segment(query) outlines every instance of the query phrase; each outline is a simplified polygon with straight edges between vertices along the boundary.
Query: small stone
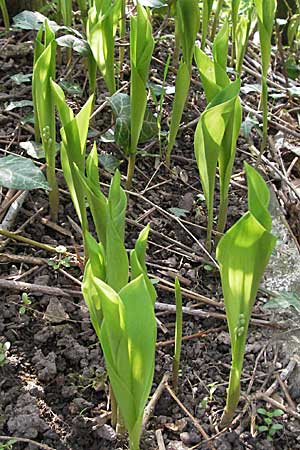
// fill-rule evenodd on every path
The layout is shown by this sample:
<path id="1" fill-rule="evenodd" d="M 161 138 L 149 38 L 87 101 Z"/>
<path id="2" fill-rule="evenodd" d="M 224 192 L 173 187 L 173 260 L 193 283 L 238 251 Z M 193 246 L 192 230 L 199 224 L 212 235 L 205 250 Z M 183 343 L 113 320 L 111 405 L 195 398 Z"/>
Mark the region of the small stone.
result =
<path id="1" fill-rule="evenodd" d="M 54 324 L 58 324 L 68 319 L 69 317 L 60 301 L 55 297 L 54 297 L 50 299 L 50 300 L 45 313 L 44 318 Z"/>
<path id="2" fill-rule="evenodd" d="M 191 444 L 190 439 L 190 433 L 188 432 L 184 432 L 180 433 L 180 438 L 183 443 L 187 445 L 190 445 Z"/>
<path id="3" fill-rule="evenodd" d="M 116 437 L 117 438 L 115 430 L 110 426 L 106 424 L 104 424 L 101 428 L 97 429 L 97 433 L 100 438 L 107 440 L 111 442 L 112 442 L 116 441 Z"/>
<path id="4" fill-rule="evenodd" d="M 170 442 L 169 442 L 166 448 L 166 450 L 188 450 L 188 447 L 185 445 L 184 445 L 182 441 L 172 441 Z"/>

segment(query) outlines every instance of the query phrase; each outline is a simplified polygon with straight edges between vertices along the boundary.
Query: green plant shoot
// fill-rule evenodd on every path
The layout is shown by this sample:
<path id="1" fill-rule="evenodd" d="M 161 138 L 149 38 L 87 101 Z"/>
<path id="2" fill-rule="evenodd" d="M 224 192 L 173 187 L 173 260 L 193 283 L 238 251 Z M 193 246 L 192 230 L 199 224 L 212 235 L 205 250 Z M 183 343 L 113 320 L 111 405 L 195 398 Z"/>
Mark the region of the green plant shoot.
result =
<path id="1" fill-rule="evenodd" d="M 221 12 L 223 7 L 224 1 L 225 0 L 217 0 L 217 5 L 215 11 L 214 18 L 211 35 L 211 40 L 213 43 L 216 34 Z"/>
<path id="2" fill-rule="evenodd" d="M 156 335 L 156 324 L 154 312 L 154 306 L 156 295 L 154 287 L 148 278 L 145 258 L 149 226 L 141 232 L 130 255 L 131 271 L 130 281 L 128 283 L 128 260 L 124 243 L 124 233 L 126 202 L 126 195 L 120 186 L 120 175 L 117 170 L 112 181 L 108 198 L 101 193 L 101 202 L 98 214 L 102 221 L 102 241 L 98 244 L 87 232 L 87 240 L 89 251 L 89 259 L 86 265 L 82 290 L 90 313 L 92 323 L 102 347 L 113 392 L 129 435 L 130 446 L 131 450 L 138 450 L 141 432 L 141 428 L 144 408 L 150 392 L 154 370 L 154 362 Z M 87 164 L 87 177 L 80 177 L 89 191 L 92 184 L 95 191 L 98 181 L 92 175 L 96 173 L 96 161 L 93 153 Z M 120 259 L 120 249 L 125 256 Z M 87 192 L 88 202 L 92 198 Z"/>
<path id="3" fill-rule="evenodd" d="M 76 117 L 66 102 L 64 93 L 59 85 L 52 81 L 52 91 L 61 121 L 62 127 L 60 131 L 62 140 L 61 145 L 61 163 L 64 175 L 72 200 L 75 209 L 80 222 L 84 237 L 88 228 L 85 201 L 85 193 L 80 182 L 75 165 L 84 175 L 85 167 L 86 143 L 90 116 L 93 105 L 93 96 L 90 97 Z"/>
<path id="4" fill-rule="evenodd" d="M 199 28 L 200 18 L 200 12 L 197 0 L 177 0 L 176 4 L 176 8 L 178 32 L 178 37 L 182 50 L 183 56 L 178 69 L 175 85 L 175 95 L 173 103 L 172 113 L 168 139 L 168 143 L 166 151 L 166 163 L 169 168 L 171 156 L 179 128 L 184 108 L 188 95 L 190 84 L 192 65 L 193 54 L 195 42 Z"/>
<path id="5" fill-rule="evenodd" d="M 10 23 L 9 16 L 6 4 L 6 0 L 0 0 L 0 7 L 3 19 L 4 25 L 7 32 L 9 29 Z"/>
<path id="6" fill-rule="evenodd" d="M 232 66 L 234 65 L 236 45 L 236 34 L 238 22 L 239 8 L 240 4 L 240 0 L 231 0 L 231 6 L 232 26 L 232 55 L 231 53 L 232 61 Z"/>
<path id="7" fill-rule="evenodd" d="M 194 145 L 195 155 L 199 171 L 200 178 L 208 210 L 207 241 L 207 247 L 210 251 L 213 222 L 213 208 L 215 187 L 216 171 L 217 165 L 219 165 L 220 183 L 220 203 L 218 227 L 218 231 L 222 232 L 225 226 L 227 213 L 228 193 L 231 174 L 235 156 L 236 143 L 240 128 L 242 116 L 239 97 L 240 81 L 238 80 L 226 87 L 218 94 L 213 99 L 202 114 L 197 126 L 195 134 Z"/>
<path id="8" fill-rule="evenodd" d="M 269 191 L 262 177 L 249 165 L 245 163 L 248 185 L 248 212 L 244 214 L 242 218 L 227 231 L 220 241 L 217 248 L 217 259 L 220 265 L 220 271 L 227 319 L 231 341 L 232 361 L 226 405 L 221 422 L 222 426 L 227 426 L 231 422 L 240 397 L 240 380 L 243 364 L 246 340 L 249 323 L 259 284 L 277 239 L 271 233 L 272 220 L 268 211 L 269 201 Z"/>
<path id="9" fill-rule="evenodd" d="M 202 20 L 202 31 L 201 44 L 201 48 L 204 52 L 205 47 L 206 39 L 207 38 L 209 21 L 212 9 L 213 3 L 214 0 L 205 0 L 203 1 Z"/>
<path id="10" fill-rule="evenodd" d="M 116 29 L 115 24 L 115 8 L 119 9 L 120 0 L 113 2 L 110 0 L 94 0 L 93 5 L 89 10 L 87 24 L 87 39 L 98 67 L 104 79 L 110 95 L 113 95 L 116 90 L 114 60 L 115 38 Z"/>
<path id="11" fill-rule="evenodd" d="M 262 155 L 266 147 L 267 142 L 268 122 L 268 96 L 267 75 L 270 63 L 271 51 L 271 41 L 277 2 L 276 0 L 270 0 L 266 1 L 262 0 L 254 0 L 256 8 L 258 23 L 258 27 L 260 39 L 261 52 L 262 74 L 262 96 L 263 118 L 263 134 L 260 151 L 260 154 L 257 161 L 257 166 L 259 163 Z"/>
<path id="12" fill-rule="evenodd" d="M 36 38 L 34 56 L 34 63 L 32 83 L 32 92 L 34 109 L 36 140 L 39 141 L 42 137 L 42 143 L 44 148 L 47 166 L 46 170 L 47 178 L 50 188 L 49 198 L 51 219 L 56 221 L 58 213 L 59 197 L 57 181 L 55 171 L 56 143 L 55 112 L 55 107 L 51 89 L 51 79 L 54 79 L 56 74 L 56 50 L 55 33 L 50 29 L 47 19 L 39 30 Z"/>
<path id="13" fill-rule="evenodd" d="M 252 13 L 254 7 L 252 3 L 248 8 L 248 12 L 247 16 L 241 16 L 237 24 L 235 38 L 235 45 L 236 71 L 239 77 L 241 76 L 242 67 L 245 55 L 249 37 L 251 26 Z"/>
<path id="14" fill-rule="evenodd" d="M 172 375 L 172 381 L 173 387 L 176 391 L 178 384 L 178 375 L 180 364 L 181 353 L 182 337 L 182 326 L 183 322 L 182 307 L 182 296 L 180 282 L 176 276 L 175 283 L 175 289 L 176 311 L 176 315 L 175 338 L 175 347 L 173 360 Z"/>
<path id="15" fill-rule="evenodd" d="M 213 47 L 213 60 L 210 59 L 199 47 L 195 46 L 194 54 L 196 63 L 199 71 L 202 84 L 205 94 L 208 103 L 212 101 L 215 96 L 223 89 L 230 84 L 230 80 L 226 73 L 229 29 L 228 22 L 226 21 L 214 40 Z"/>
<path id="16" fill-rule="evenodd" d="M 130 52 L 131 74 L 130 93 L 131 115 L 131 124 L 130 141 L 129 156 L 127 176 L 127 188 L 130 189 L 132 182 L 134 172 L 137 149 L 138 144 L 144 120 L 147 102 L 147 96 L 146 85 L 148 77 L 150 64 L 154 47 L 154 42 L 151 24 L 146 9 L 137 3 L 137 16 L 131 16 L 130 23 Z"/>

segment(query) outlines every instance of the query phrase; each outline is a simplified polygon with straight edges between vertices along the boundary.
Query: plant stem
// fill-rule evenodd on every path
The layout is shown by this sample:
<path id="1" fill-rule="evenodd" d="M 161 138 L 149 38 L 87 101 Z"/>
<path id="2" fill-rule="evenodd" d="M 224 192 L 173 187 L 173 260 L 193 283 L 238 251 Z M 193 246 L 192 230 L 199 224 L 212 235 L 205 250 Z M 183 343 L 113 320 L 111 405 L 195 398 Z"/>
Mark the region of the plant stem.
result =
<path id="1" fill-rule="evenodd" d="M 59 203 L 59 193 L 56 175 L 55 170 L 55 158 L 54 160 L 54 164 L 51 164 L 48 162 L 46 170 L 48 184 L 49 184 L 51 190 L 49 193 L 50 215 L 53 222 L 57 222 Z"/>
<path id="2" fill-rule="evenodd" d="M 206 247 L 208 252 L 211 252 L 211 244 L 212 236 L 213 218 L 213 209 L 212 207 L 210 212 L 209 210 L 208 217 L 207 230 L 207 234 Z"/>
<path id="3" fill-rule="evenodd" d="M 177 391 L 178 381 L 178 374 L 180 363 L 181 352 L 182 336 L 182 321 L 183 323 L 182 314 L 182 296 L 180 284 L 178 279 L 176 276 L 175 284 L 175 288 L 176 310 L 176 317 L 175 340 L 175 348 L 173 361 L 172 374 L 172 380 L 173 388 Z"/>
<path id="4" fill-rule="evenodd" d="M 0 6 L 3 18 L 3 20 L 5 27 L 6 31 L 8 31 L 9 30 L 10 22 L 7 8 L 5 0 L 0 0 Z"/>
<path id="5" fill-rule="evenodd" d="M 221 234 L 217 234 L 217 239 L 219 239 L 224 231 L 227 219 L 228 198 L 229 197 L 223 198 L 221 197 L 220 204 L 218 221 L 217 228 L 218 233 L 220 233 Z"/>
<path id="6" fill-rule="evenodd" d="M 114 395 L 111 385 L 110 383 L 109 385 L 109 392 L 111 407 L 111 426 L 115 429 L 116 429 L 118 418 L 118 408 L 115 396 Z"/>
<path id="7" fill-rule="evenodd" d="M 261 145 L 259 154 L 255 165 L 257 168 L 261 161 L 261 158 L 265 150 L 267 142 L 268 124 L 268 89 L 266 77 L 262 76 L 262 97 L 261 97 L 263 112 L 263 133 Z"/>
<path id="8" fill-rule="evenodd" d="M 135 168 L 136 154 L 137 153 L 133 153 L 129 155 L 128 162 L 127 174 L 126 189 L 129 190 L 130 190 L 132 186 L 132 182 Z"/>
<path id="9" fill-rule="evenodd" d="M 244 336 L 236 337 L 236 343 L 232 344 L 234 348 L 232 352 L 232 362 L 230 374 L 229 385 L 227 392 L 227 396 L 226 405 L 222 417 L 220 427 L 224 428 L 229 425 L 232 421 L 234 414 L 240 399 L 240 381 L 243 364 L 246 337 L 247 335 L 247 326 L 243 335 Z"/>
<path id="10" fill-rule="evenodd" d="M 217 6 L 215 12 L 214 20 L 211 35 L 211 40 L 213 43 L 216 34 L 217 28 L 219 21 L 220 14 L 223 6 L 224 0 L 218 0 Z"/>
<path id="11" fill-rule="evenodd" d="M 7 231 L 9 230 L 1 229 L 0 227 L 0 235 L 2 235 L 10 239 L 12 239 L 26 244 L 31 246 L 40 248 L 46 251 L 53 253 L 58 253 L 55 247 L 45 244 L 39 242 L 25 237 L 18 234 L 18 233 Z M 64 255 L 71 255 L 68 253 L 61 253 Z"/>
<path id="12" fill-rule="evenodd" d="M 119 31 L 120 39 L 123 40 L 125 36 L 126 30 L 126 0 L 122 0 L 121 7 L 121 11 L 120 26 Z M 121 45 L 119 49 L 119 70 L 120 78 L 121 78 L 123 63 L 124 62 L 125 48 Z"/>

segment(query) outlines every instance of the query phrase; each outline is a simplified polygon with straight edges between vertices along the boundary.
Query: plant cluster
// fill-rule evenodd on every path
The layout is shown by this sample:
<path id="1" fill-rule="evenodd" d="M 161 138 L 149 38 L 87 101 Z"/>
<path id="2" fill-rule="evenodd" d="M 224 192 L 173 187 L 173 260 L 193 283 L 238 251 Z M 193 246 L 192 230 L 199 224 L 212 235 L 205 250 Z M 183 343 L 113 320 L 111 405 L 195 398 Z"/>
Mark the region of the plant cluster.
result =
<path id="1" fill-rule="evenodd" d="M 46 158 L 50 208 L 52 219 L 57 219 L 59 197 L 55 171 L 56 149 L 56 108 L 61 124 L 60 162 L 82 231 L 85 254 L 85 264 L 82 290 L 96 334 L 102 347 L 111 388 L 112 423 L 125 427 L 128 432 L 131 450 L 138 450 L 142 427 L 143 412 L 151 389 L 154 371 L 156 332 L 155 305 L 156 291 L 147 274 L 146 253 L 149 225 L 142 231 L 128 257 L 125 245 L 125 224 L 127 197 L 121 186 L 121 175 L 117 170 L 112 179 L 108 196 L 103 195 L 100 185 L 96 143 L 87 156 L 88 131 L 97 92 L 96 79 L 98 69 L 105 82 L 114 119 L 114 140 L 119 144 L 128 160 L 127 189 L 131 188 L 139 144 L 161 131 L 162 105 L 165 88 L 163 83 L 160 102 L 156 101 L 159 112 L 157 119 L 148 109 L 148 81 L 155 41 L 153 34 L 151 10 L 143 6 L 142 0 L 136 2 L 136 7 L 130 18 L 130 94 L 117 92 L 125 50 L 120 48 L 118 62 L 115 50 L 117 39 L 124 39 L 126 28 L 126 0 L 78 1 L 85 36 L 72 29 L 72 2 L 57 1 L 57 20 L 64 28 L 47 20 L 42 23 L 36 37 L 32 86 L 36 139 L 42 143 Z M 242 109 L 240 100 L 241 72 L 249 36 L 252 17 L 256 14 L 261 44 L 262 76 L 263 135 L 260 156 L 266 148 L 268 118 L 267 75 L 270 62 L 271 41 L 276 5 L 275 0 L 249 2 L 245 13 L 240 15 L 240 1 L 232 0 L 230 13 L 217 32 L 223 1 L 204 0 L 199 8 L 198 0 L 168 1 L 168 11 L 175 19 L 175 62 L 177 66 L 174 98 L 169 130 L 164 153 L 166 164 L 170 168 L 172 154 L 189 91 L 194 60 L 198 69 L 207 104 L 199 119 L 194 138 L 194 151 L 207 209 L 207 250 L 211 251 L 213 239 L 215 193 L 218 176 L 220 199 L 217 227 L 219 242 L 215 241 L 232 349 L 232 362 L 226 406 L 220 425 L 225 426 L 231 423 L 240 398 L 240 384 L 248 327 L 259 284 L 276 241 L 271 232 L 271 218 L 268 211 L 269 192 L 263 177 L 252 167 L 245 163 L 248 188 L 248 211 L 225 233 L 229 192 L 237 142 L 242 120 Z M 58 46 L 75 50 L 86 59 L 90 93 L 90 97 L 76 116 L 68 104 L 63 90 L 56 81 L 56 55 Z M 177 279 L 175 285 L 177 318 L 176 323 L 176 340 L 172 381 L 177 385 L 182 335 L 182 295 L 180 285 Z M 55 269 L 69 265 L 69 260 L 62 257 L 66 250 L 49 262 Z M 214 20 L 210 36 L 213 42 L 211 56 L 207 50 L 207 39 L 213 10 Z M 262 430 L 272 436 L 276 428 L 269 428 L 271 417 L 261 411 L 268 419 Z M 227 67 L 228 45 L 231 36 L 231 75 Z M 69 35 L 56 38 L 56 31 L 67 28 Z M 20 314 L 24 313 L 29 302 L 23 298 Z M 168 58 L 164 74 L 165 83 L 170 63 Z M 196 42 L 199 30 L 202 38 L 200 47 Z M 93 228 L 88 220 L 87 207 L 91 213 Z M 5 3 L 1 1 L 0 6 L 5 17 Z M 90 232 L 94 227 L 96 238 Z M 3 346 L 2 355 L 7 351 Z"/>

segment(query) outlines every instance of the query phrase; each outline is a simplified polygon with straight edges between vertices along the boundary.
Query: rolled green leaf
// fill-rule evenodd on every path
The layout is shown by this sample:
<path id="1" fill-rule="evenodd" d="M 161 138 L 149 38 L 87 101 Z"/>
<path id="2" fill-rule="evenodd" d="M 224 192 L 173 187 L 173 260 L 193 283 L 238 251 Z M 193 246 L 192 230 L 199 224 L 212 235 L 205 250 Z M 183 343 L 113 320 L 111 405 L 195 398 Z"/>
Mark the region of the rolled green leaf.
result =
<path id="1" fill-rule="evenodd" d="M 191 75 L 193 54 L 195 42 L 199 28 L 200 18 L 200 12 L 197 0 L 178 0 L 176 4 L 177 24 L 178 39 L 182 48 L 183 58 L 179 66 L 176 78 L 176 86 L 175 95 L 173 103 L 171 121 L 166 152 L 166 162 L 169 167 L 171 156 L 179 128 L 184 108 L 188 95 Z"/>
<path id="2" fill-rule="evenodd" d="M 145 281 L 147 285 L 150 296 L 154 305 L 157 296 L 156 291 L 147 274 L 147 269 L 145 260 L 146 252 L 148 238 L 150 227 L 148 224 L 141 232 L 135 244 L 135 248 L 131 251 L 130 255 L 131 271 L 131 280 L 133 280 L 142 274 L 144 275 Z"/>
<path id="3" fill-rule="evenodd" d="M 262 95 L 263 117 L 263 136 L 261 144 L 260 152 L 257 163 L 258 164 L 265 149 L 267 143 L 268 121 L 268 98 L 267 75 L 270 63 L 271 51 L 271 41 L 277 2 L 276 0 L 270 0 L 266 1 L 262 0 L 255 0 L 258 23 L 258 27 L 260 39 L 261 52 L 262 70 Z"/>
<path id="4" fill-rule="evenodd" d="M 81 110 L 75 117 L 71 108 L 67 105 L 63 91 L 58 84 L 52 81 L 52 90 L 60 118 L 62 123 L 61 134 L 62 141 L 61 146 L 61 162 L 65 180 L 68 186 L 74 207 L 78 216 L 84 236 L 88 228 L 85 201 L 85 192 L 80 181 L 78 174 L 78 170 L 84 175 L 85 168 L 86 144 L 90 117 L 93 105 L 94 97 L 90 97 Z"/>
<path id="5" fill-rule="evenodd" d="M 172 372 L 172 381 L 174 389 L 177 389 L 178 383 L 178 375 L 180 364 L 181 353 L 182 341 L 182 329 L 183 323 L 182 300 L 182 295 L 180 283 L 176 276 L 175 283 L 175 289 L 176 311 L 175 337 L 175 345 L 173 361 Z"/>
<path id="6" fill-rule="evenodd" d="M 152 33 L 152 27 L 146 9 L 137 3 L 137 16 L 131 16 L 130 23 L 130 53 L 131 73 L 130 94 L 131 116 L 130 125 L 131 129 L 130 133 L 129 162 L 127 180 L 127 187 L 130 188 L 134 171 L 135 157 L 140 136 L 144 120 L 147 102 L 147 97 L 146 84 L 148 79 L 150 64 L 154 47 L 154 41 Z"/>
<path id="7" fill-rule="evenodd" d="M 204 51 L 207 36 L 208 30 L 209 21 L 212 9 L 213 4 L 213 0 L 205 0 L 203 1 L 202 18 L 202 30 L 201 45 L 201 49 Z"/>
<path id="8" fill-rule="evenodd" d="M 118 294 L 98 279 L 97 287 L 101 296 L 104 318 L 101 329 L 101 342 L 110 381 L 128 433 L 131 450 L 139 450 L 139 445 L 144 408 L 149 395 L 153 379 L 156 336 L 156 324 L 153 305 L 143 274 L 132 281 L 124 288 Z"/>
<path id="9" fill-rule="evenodd" d="M 208 103 L 212 101 L 215 96 L 224 88 L 230 84 L 230 80 L 226 73 L 228 45 L 229 31 L 228 22 L 226 21 L 214 40 L 213 47 L 213 61 L 199 48 L 195 45 L 195 59 L 199 72 L 206 98 Z"/>
<path id="10" fill-rule="evenodd" d="M 9 29 L 10 23 L 9 16 L 6 4 L 6 0 L 0 0 L 0 7 L 6 31 L 10 30 Z"/>
<path id="11" fill-rule="evenodd" d="M 49 195 L 50 211 L 52 219 L 56 221 L 58 213 L 59 197 L 57 181 L 55 171 L 56 143 L 55 110 L 55 106 L 51 88 L 51 79 L 54 79 L 56 74 L 56 50 L 55 33 L 50 29 L 47 19 L 38 32 L 35 45 L 33 74 L 32 83 L 32 92 L 34 108 L 36 141 L 39 141 L 41 136 L 46 159 L 47 166 L 46 170 L 47 176 L 47 180 L 51 189 Z"/>
<path id="12" fill-rule="evenodd" d="M 232 26 L 232 63 L 234 62 L 235 56 L 235 49 L 236 37 L 236 33 L 238 22 L 239 8 L 240 4 L 240 0 L 231 0 L 231 6 Z"/>
<path id="13" fill-rule="evenodd" d="M 87 39 L 98 67 L 104 79 L 110 95 L 113 95 L 116 90 L 114 60 L 115 36 L 116 30 L 114 18 L 114 12 L 116 8 L 120 8 L 119 1 L 113 2 L 110 0 L 94 0 L 93 5 L 89 10 L 87 24 Z"/>
<path id="14" fill-rule="evenodd" d="M 249 211 L 234 225 L 229 229 L 219 242 L 217 249 L 217 259 L 220 265 L 220 271 L 227 319 L 231 340 L 232 362 L 226 405 L 222 419 L 222 426 L 227 426 L 231 422 L 240 397 L 240 380 L 243 364 L 246 340 L 249 323 L 259 284 L 277 239 L 270 233 L 271 219 L 268 212 L 269 198 L 264 180 L 249 166 L 245 164 L 248 182 L 248 193 Z"/>
<path id="15" fill-rule="evenodd" d="M 229 184 L 235 153 L 235 149 L 241 118 L 241 111 L 238 96 L 240 85 L 238 80 L 232 83 L 215 96 L 213 100 L 202 114 L 196 129 L 194 141 L 194 149 L 201 182 L 208 210 L 207 245 L 210 250 L 213 221 L 213 211 L 216 171 L 217 165 L 219 162 L 220 176 L 220 192 L 221 196 L 220 215 L 222 222 L 226 216 L 226 210 Z"/>

